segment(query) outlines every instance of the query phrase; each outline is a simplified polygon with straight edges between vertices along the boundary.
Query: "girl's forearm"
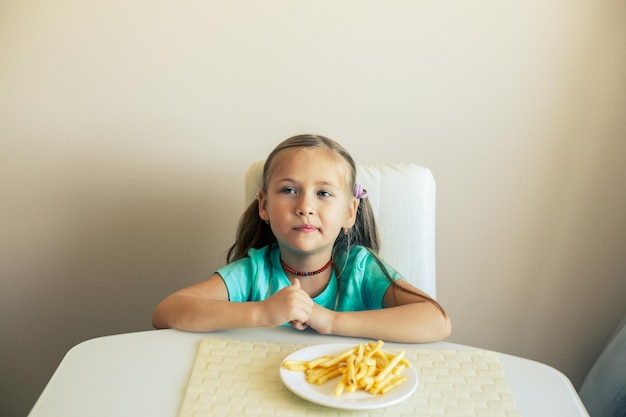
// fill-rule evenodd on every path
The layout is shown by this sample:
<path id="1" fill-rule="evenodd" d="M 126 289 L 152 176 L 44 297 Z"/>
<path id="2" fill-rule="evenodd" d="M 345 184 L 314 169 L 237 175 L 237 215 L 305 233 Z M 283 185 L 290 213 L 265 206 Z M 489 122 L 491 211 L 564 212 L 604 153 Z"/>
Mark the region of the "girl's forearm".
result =
<path id="1" fill-rule="evenodd" d="M 264 325 L 262 320 L 263 316 L 260 312 L 260 303 L 255 302 L 237 303 L 226 301 L 208 299 L 191 295 L 179 294 L 173 294 L 159 304 L 152 315 L 152 326 L 158 329 L 171 328 L 187 331 L 205 332 L 237 328 L 244 328 L 259 327 Z"/>
<path id="2" fill-rule="evenodd" d="M 449 318 L 444 316 L 435 306 L 427 302 L 422 302 L 381 309 L 355 312 L 338 312 L 333 314 L 331 334 L 377 339 L 393 342 L 412 343 L 423 343 L 439 341 L 448 337 L 451 332 L 451 324 Z"/>

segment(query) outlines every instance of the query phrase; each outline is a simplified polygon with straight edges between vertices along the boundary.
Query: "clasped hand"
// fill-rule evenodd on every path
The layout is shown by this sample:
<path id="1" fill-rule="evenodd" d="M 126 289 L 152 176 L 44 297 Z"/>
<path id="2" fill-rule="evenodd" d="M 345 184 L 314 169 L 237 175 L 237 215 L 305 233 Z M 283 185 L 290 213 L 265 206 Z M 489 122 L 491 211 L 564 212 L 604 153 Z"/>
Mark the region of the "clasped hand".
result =
<path id="1" fill-rule="evenodd" d="M 287 322 L 293 327 L 299 330 L 303 330 L 309 327 L 323 334 L 329 333 L 332 312 L 320 306 L 313 301 L 307 292 L 301 288 L 299 280 L 296 278 L 291 286 L 282 289 L 267 299 L 263 301 L 265 309 L 264 313 L 266 318 L 268 327 L 275 327 Z"/>

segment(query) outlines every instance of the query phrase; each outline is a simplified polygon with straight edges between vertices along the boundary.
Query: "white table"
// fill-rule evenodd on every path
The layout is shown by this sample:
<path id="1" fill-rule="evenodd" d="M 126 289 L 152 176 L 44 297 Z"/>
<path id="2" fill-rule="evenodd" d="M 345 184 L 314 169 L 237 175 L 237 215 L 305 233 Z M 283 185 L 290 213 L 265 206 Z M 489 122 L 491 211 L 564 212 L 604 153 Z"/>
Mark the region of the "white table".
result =
<path id="1" fill-rule="evenodd" d="M 179 412 L 200 339 L 221 338 L 244 340 L 286 342 L 303 344 L 342 343 L 357 343 L 352 339 L 333 336 L 322 336 L 309 331 L 301 332 L 288 328 L 269 329 L 241 329 L 209 333 L 191 333 L 174 330 L 158 330 L 109 336 L 93 339 L 77 345 L 69 351 L 50 380 L 30 413 L 29 417 L 72 417 L 125 416 L 176 417 Z M 521 415 L 531 417 L 537 416 L 566 417 L 589 416 L 571 383 L 562 373 L 544 364 L 505 354 L 498 354 L 501 363 Z M 387 343 L 389 347 L 416 347 L 428 349 L 470 350 L 477 348 L 444 342 L 430 344 L 410 345 Z"/>

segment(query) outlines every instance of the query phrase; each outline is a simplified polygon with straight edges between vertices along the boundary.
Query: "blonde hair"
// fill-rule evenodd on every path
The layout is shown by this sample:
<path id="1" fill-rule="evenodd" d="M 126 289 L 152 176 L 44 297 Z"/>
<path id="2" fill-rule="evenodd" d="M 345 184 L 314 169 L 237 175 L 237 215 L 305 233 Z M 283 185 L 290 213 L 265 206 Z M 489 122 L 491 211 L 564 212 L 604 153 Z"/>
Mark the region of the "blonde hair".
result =
<path id="1" fill-rule="evenodd" d="M 356 182 L 356 166 L 354 160 L 344 147 L 332 139 L 318 135 L 305 134 L 291 137 L 281 143 L 270 153 L 265 162 L 263 170 L 261 189 L 267 194 L 267 184 L 273 169 L 280 161 L 278 157 L 287 150 L 312 148 L 325 148 L 335 153 L 345 162 L 348 174 L 348 185 L 350 190 L 354 190 Z M 259 217 L 258 201 L 254 200 L 244 212 L 239 223 L 234 244 L 230 247 L 226 261 L 231 262 L 246 257 L 249 249 L 253 248 L 258 249 L 276 243 L 276 239 L 271 230 L 270 226 Z M 376 254 L 379 252 L 380 244 L 378 230 L 371 205 L 367 199 L 360 199 L 354 226 L 348 233 L 339 233 L 334 246 L 334 256 L 340 255 L 337 251 L 352 245 L 358 245 L 366 247 Z"/>

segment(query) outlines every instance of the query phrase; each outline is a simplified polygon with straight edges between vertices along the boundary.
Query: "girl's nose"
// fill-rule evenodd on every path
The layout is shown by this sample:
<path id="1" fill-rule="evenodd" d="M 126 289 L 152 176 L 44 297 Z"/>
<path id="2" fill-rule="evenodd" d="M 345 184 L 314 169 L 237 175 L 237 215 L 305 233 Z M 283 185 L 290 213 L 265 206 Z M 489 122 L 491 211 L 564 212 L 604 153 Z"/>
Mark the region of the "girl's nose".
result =
<path id="1" fill-rule="evenodd" d="M 299 216 L 303 216 L 312 215 L 313 213 L 314 212 L 310 209 L 299 209 L 297 212 L 297 213 Z"/>
<path id="2" fill-rule="evenodd" d="M 311 215 L 315 212 L 309 198 L 308 197 L 303 195 L 300 199 L 299 198 L 298 204 L 296 209 L 297 215 L 302 216 Z"/>

